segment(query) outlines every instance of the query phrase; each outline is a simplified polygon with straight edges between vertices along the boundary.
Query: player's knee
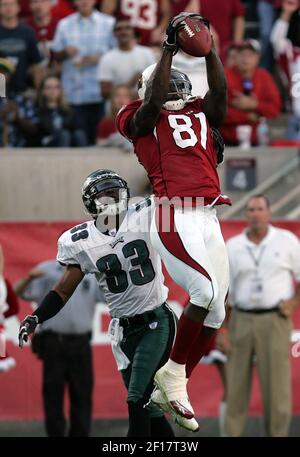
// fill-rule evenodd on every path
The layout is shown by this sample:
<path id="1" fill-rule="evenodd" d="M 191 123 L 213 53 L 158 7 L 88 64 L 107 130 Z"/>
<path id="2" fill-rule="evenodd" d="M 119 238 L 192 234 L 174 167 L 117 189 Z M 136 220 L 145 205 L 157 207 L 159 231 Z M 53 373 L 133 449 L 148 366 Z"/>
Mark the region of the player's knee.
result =
<path id="1" fill-rule="evenodd" d="M 219 329 L 222 325 L 223 322 L 225 318 L 226 313 L 224 304 L 219 301 L 218 301 L 213 308 L 208 314 L 204 322 L 204 325 L 215 329 Z"/>
<path id="2" fill-rule="evenodd" d="M 204 286 L 202 280 L 199 284 L 195 283 L 190 291 L 190 299 L 191 303 L 197 306 L 202 307 L 208 310 L 212 309 L 217 301 L 218 297 L 218 293 L 219 293 L 217 285 L 210 281 Z"/>

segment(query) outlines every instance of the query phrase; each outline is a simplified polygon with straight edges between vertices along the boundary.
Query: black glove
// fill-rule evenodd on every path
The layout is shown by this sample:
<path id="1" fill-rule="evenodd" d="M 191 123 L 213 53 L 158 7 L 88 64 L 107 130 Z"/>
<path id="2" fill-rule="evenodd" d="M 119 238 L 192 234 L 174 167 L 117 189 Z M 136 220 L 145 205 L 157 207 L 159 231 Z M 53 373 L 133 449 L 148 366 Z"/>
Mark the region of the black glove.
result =
<path id="1" fill-rule="evenodd" d="M 198 14 L 194 13 L 192 14 L 184 12 L 176 16 L 171 19 L 168 26 L 166 30 L 166 37 L 164 42 L 163 47 L 168 49 L 172 51 L 174 56 L 178 51 L 179 47 L 176 40 L 178 31 L 184 26 L 184 21 L 187 17 L 196 18 L 203 22 L 210 29 L 210 25 L 209 21 Z"/>
<path id="2" fill-rule="evenodd" d="M 38 324 L 38 317 L 34 315 L 29 315 L 21 322 L 19 330 L 19 347 L 23 347 L 24 342 L 28 342 L 28 336 L 33 333 L 35 329 Z"/>
<path id="3" fill-rule="evenodd" d="M 211 130 L 211 134 L 213 138 L 216 151 L 217 155 L 217 163 L 218 165 L 222 163 L 224 159 L 224 155 L 225 145 L 223 138 L 219 132 L 217 128 L 212 127 Z"/>
<path id="4" fill-rule="evenodd" d="M 177 53 L 179 48 L 176 41 L 178 30 L 179 32 L 180 28 L 184 26 L 182 23 L 189 14 L 190 13 L 181 13 L 171 19 L 166 30 L 166 35 L 165 40 L 163 44 L 163 47 L 168 49 L 172 51 L 174 56 Z"/>

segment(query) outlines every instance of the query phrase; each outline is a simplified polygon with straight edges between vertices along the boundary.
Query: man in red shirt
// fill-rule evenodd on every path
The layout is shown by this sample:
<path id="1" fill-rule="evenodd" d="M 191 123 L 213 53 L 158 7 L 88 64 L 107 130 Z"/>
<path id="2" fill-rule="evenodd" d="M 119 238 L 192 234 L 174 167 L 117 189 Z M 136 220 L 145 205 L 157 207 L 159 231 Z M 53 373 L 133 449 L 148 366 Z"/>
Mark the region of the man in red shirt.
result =
<path id="1" fill-rule="evenodd" d="M 119 132 L 132 141 L 139 161 L 146 169 L 158 202 L 151 228 L 152 243 L 159 253 L 171 277 L 189 293 L 190 300 L 179 321 L 176 339 L 169 360 L 156 374 L 154 380 L 160 391 L 160 403 L 165 403 L 178 414 L 193 421 L 194 413 L 186 392 L 186 379 L 205 352 L 215 332 L 222 324 L 225 314 L 224 303 L 228 288 L 229 274 L 227 254 L 214 207 L 220 204 L 230 204 L 230 200 L 221 194 L 216 168 L 218 164 L 215 142 L 211 134 L 211 127 L 218 127 L 225 117 L 227 93 L 223 67 L 214 47 L 206 58 L 209 91 L 203 99 L 191 96 L 191 82 L 185 74 L 172 67 L 172 58 L 177 49 L 176 36 L 185 19 L 186 13 L 173 18 L 168 27 L 162 55 L 157 65 L 150 66 L 144 71 L 140 82 L 139 95 L 141 99 L 133 102 L 122 108 L 117 117 L 117 125 Z"/>
<path id="2" fill-rule="evenodd" d="M 244 39 L 245 19 L 244 20 L 245 10 L 240 0 L 171 0 L 172 11 L 173 15 L 177 14 L 181 11 L 200 14 L 204 17 L 208 18 L 211 24 L 214 28 L 219 38 L 220 44 L 220 57 L 224 63 L 226 51 L 231 42 L 236 43 Z"/>
<path id="3" fill-rule="evenodd" d="M 238 49 L 238 53 L 236 57 L 236 67 L 225 69 L 228 87 L 228 111 L 227 116 L 220 130 L 227 145 L 238 145 L 239 143 L 237 132 L 238 125 L 252 125 L 251 144 L 257 144 L 257 128 L 260 118 L 273 118 L 279 115 L 281 106 L 280 94 L 270 74 L 265 70 L 258 67 L 260 56 L 260 48 L 259 43 L 255 40 L 248 40 L 241 44 Z"/>
<path id="4" fill-rule="evenodd" d="M 240 42 L 244 37 L 245 19 L 244 21 L 245 11 L 240 0 L 198 0 L 200 4 L 200 14 L 203 16 L 208 18 L 218 34 L 221 46 L 221 58 L 224 58 L 226 49 L 230 42 Z"/>
<path id="5" fill-rule="evenodd" d="M 170 7 L 169 0 L 145 0 L 142 2 L 139 0 L 103 0 L 101 6 L 101 11 L 104 13 L 113 15 L 118 18 L 125 18 L 130 20 L 131 24 L 135 29 L 138 39 L 139 44 L 146 46 L 155 45 L 162 45 L 164 31 L 168 23 L 170 16 Z"/>
<path id="6" fill-rule="evenodd" d="M 30 0 L 30 7 L 32 15 L 27 22 L 34 30 L 39 44 L 39 48 L 42 55 L 47 64 L 50 57 L 50 48 L 54 35 L 58 21 L 52 14 L 52 0 Z"/>

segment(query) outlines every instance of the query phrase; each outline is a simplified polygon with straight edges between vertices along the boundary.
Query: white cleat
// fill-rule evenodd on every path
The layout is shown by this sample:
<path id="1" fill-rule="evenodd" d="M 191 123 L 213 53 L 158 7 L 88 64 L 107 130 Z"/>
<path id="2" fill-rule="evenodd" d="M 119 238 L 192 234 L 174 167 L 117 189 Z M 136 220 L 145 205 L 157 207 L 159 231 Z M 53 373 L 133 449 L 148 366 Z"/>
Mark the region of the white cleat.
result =
<path id="1" fill-rule="evenodd" d="M 154 382 L 161 392 L 162 395 L 165 402 L 169 404 L 176 414 L 183 417 L 187 419 L 192 419 L 194 416 L 194 412 L 189 400 L 186 388 L 186 384 L 185 367 L 183 366 L 182 373 L 175 373 L 171 371 L 165 365 L 156 372 L 154 379 Z"/>
<path id="2" fill-rule="evenodd" d="M 174 409 L 171 407 L 169 403 L 164 401 L 164 398 L 160 390 L 157 387 L 151 395 L 151 401 L 165 412 L 170 415 L 170 416 L 176 424 L 185 429 L 192 432 L 197 432 L 199 429 L 199 425 L 195 418 L 188 419 L 179 415 L 175 413 Z"/>

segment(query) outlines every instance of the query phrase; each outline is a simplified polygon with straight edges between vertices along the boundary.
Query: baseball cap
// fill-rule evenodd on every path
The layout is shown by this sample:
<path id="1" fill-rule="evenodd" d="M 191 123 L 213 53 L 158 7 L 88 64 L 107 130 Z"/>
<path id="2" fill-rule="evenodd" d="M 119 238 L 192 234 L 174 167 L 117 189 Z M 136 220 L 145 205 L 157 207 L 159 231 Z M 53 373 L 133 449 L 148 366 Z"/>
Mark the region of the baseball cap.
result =
<path id="1" fill-rule="evenodd" d="M 237 49 L 241 50 L 248 49 L 249 49 L 258 54 L 262 53 L 261 52 L 261 47 L 259 41 L 255 39 L 248 39 L 238 44 Z"/>

